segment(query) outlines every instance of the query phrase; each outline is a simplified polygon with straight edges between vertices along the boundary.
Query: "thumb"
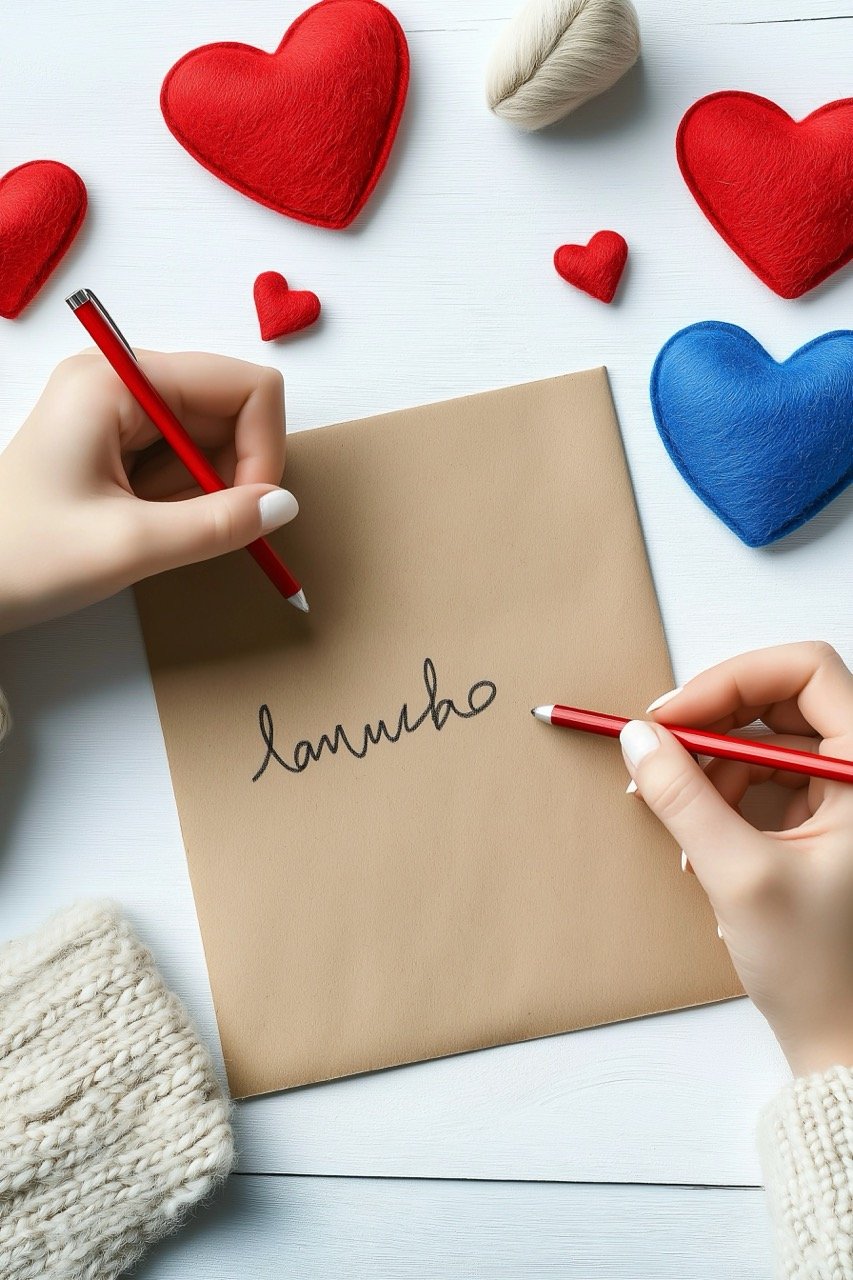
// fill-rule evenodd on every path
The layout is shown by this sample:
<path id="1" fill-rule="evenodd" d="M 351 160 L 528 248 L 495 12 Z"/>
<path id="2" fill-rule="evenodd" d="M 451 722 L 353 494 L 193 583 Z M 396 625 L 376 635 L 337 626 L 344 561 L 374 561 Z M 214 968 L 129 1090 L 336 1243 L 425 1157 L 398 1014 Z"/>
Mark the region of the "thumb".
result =
<path id="1" fill-rule="evenodd" d="M 687 855 L 703 886 L 712 898 L 742 876 L 762 845 L 760 834 L 726 802 L 694 759 L 668 731 L 656 723 L 634 720 L 626 724 L 619 736 L 626 764 L 644 801 L 666 827 Z"/>
<path id="2" fill-rule="evenodd" d="M 214 493 L 172 502 L 145 502 L 146 516 L 143 529 L 143 563 L 139 576 L 145 576 L 217 556 L 245 546 L 257 538 L 274 530 L 293 519 L 299 511 L 297 500 L 288 490 L 261 484 L 242 484 Z"/>

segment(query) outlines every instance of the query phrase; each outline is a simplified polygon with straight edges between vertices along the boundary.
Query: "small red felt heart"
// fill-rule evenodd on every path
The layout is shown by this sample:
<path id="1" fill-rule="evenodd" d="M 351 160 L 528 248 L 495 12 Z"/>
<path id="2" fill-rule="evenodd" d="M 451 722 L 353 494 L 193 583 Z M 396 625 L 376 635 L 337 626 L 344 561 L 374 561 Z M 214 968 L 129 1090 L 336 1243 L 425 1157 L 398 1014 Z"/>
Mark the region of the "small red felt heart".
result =
<path id="1" fill-rule="evenodd" d="M 192 156 L 222 180 L 253 199 L 292 218 L 331 228 L 347 227 L 367 201 L 387 161 L 403 109 L 410 74 L 406 39 L 395 17 L 376 0 L 322 0 L 295 20 L 272 55 L 246 44 L 218 43 L 191 50 L 170 69 L 161 88 L 161 109 L 169 129 Z"/>
<path id="2" fill-rule="evenodd" d="M 682 120 L 677 134 L 677 157 L 681 172 L 700 208 L 729 246 L 768 287 L 784 298 L 799 297 L 853 258 L 853 98 L 828 103 L 797 123 L 774 102 L 750 93 L 726 90 L 705 97 L 689 108 Z"/>
<path id="3" fill-rule="evenodd" d="M 313 324 L 319 316 L 321 308 L 320 299 L 312 291 L 291 291 L 285 278 L 279 272 L 269 271 L 259 274 L 254 285 L 254 299 L 260 325 L 261 337 L 265 342 L 296 332 Z"/>
<path id="4" fill-rule="evenodd" d="M 0 316 L 9 319 L 16 317 L 35 296 L 71 245 L 84 219 L 87 206 L 86 188 L 79 176 L 67 166 L 56 161 L 42 160 L 25 163 L 7 172 L 0 180 Z"/>
<path id="5" fill-rule="evenodd" d="M 569 244 L 559 246 L 554 255 L 554 265 L 559 275 L 569 283 L 606 303 L 612 302 L 627 260 L 629 246 L 622 235 L 612 230 L 603 230 L 594 234 L 587 245 Z"/>

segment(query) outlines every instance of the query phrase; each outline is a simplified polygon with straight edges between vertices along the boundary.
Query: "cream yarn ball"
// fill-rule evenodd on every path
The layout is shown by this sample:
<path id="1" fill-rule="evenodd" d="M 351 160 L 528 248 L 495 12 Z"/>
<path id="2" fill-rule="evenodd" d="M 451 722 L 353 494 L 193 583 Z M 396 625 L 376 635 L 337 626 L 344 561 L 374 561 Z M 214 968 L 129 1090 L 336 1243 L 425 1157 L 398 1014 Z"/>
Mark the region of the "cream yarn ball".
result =
<path id="1" fill-rule="evenodd" d="M 487 101 L 496 115 L 523 129 L 533 131 L 553 123 L 612 86 L 637 60 L 640 49 L 638 19 L 631 0 L 529 0 L 507 25 L 492 52 L 487 71 Z"/>

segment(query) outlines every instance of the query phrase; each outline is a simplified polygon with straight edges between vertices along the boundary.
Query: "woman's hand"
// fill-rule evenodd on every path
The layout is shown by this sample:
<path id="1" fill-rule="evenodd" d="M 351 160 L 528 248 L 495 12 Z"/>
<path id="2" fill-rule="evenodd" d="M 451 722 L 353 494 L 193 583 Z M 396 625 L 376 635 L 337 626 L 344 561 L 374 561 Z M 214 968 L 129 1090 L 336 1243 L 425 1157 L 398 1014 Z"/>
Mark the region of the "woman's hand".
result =
<path id="1" fill-rule="evenodd" d="M 36 406 L 0 458 L 0 633 L 82 607 L 151 574 L 233 550 L 289 521 L 299 510 L 293 496 L 278 486 L 284 465 L 285 434 L 282 378 L 276 370 L 210 354 L 138 352 L 144 370 L 231 489 L 201 497 L 198 487 L 99 352 L 92 350 L 60 363 Z"/>
<path id="2" fill-rule="evenodd" d="M 716 759 L 704 771 L 668 732 L 652 721 L 631 721 L 622 734 L 623 755 L 641 796 L 675 837 L 711 900 L 734 964 L 747 992 L 769 1021 L 796 1075 L 818 1072 L 838 1064 L 853 1066 L 853 787 Z M 829 644 L 800 643 L 751 652 L 711 668 L 650 708 L 655 719 L 727 733 L 760 719 L 772 732 L 768 741 L 853 760 L 853 676 Z M 748 787 L 773 779 L 790 791 L 783 827 L 779 832 L 758 832 L 737 810 Z"/>

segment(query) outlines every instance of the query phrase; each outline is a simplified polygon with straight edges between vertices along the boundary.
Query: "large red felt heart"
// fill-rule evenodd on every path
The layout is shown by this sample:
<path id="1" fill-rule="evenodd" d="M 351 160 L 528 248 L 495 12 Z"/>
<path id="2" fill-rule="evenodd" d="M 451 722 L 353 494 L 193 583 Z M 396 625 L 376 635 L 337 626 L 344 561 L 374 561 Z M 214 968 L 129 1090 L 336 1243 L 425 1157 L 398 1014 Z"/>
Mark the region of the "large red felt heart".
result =
<path id="1" fill-rule="evenodd" d="M 270 208 L 297 219 L 330 228 L 347 227 L 367 201 L 388 159 L 405 101 L 409 72 L 408 50 L 404 34 L 393 14 L 375 0 L 322 0 L 296 19 L 273 54 L 239 43 L 210 44 L 189 52 L 166 74 L 161 93 L 161 108 L 169 129 L 190 154 L 223 181 Z"/>
<path id="2" fill-rule="evenodd" d="M 0 179 L 0 316 L 9 319 L 16 317 L 34 297 L 71 245 L 84 219 L 87 206 L 86 188 L 79 176 L 67 166 L 55 161 L 42 160 L 25 163 L 11 170 Z"/>
<path id="3" fill-rule="evenodd" d="M 609 230 L 602 230 L 593 235 L 587 245 L 567 244 L 560 246 L 554 254 L 554 264 L 558 273 L 569 283 L 606 303 L 612 302 L 627 260 L 628 248 L 626 241 L 619 233 Z"/>
<path id="4" fill-rule="evenodd" d="M 315 293 L 305 290 L 301 291 L 291 290 L 285 278 L 279 272 L 270 271 L 259 274 L 254 285 L 254 299 L 260 325 L 261 337 L 265 342 L 296 332 L 309 326 L 318 319 L 321 308 L 320 300 Z"/>
<path id="5" fill-rule="evenodd" d="M 749 93 L 728 91 L 716 93 L 697 101 L 684 115 L 677 134 L 677 159 L 685 180 L 703 212 L 730 247 L 765 284 L 782 297 L 793 298 L 802 295 L 850 260 L 853 255 L 853 98 L 827 103 L 798 123 L 772 101 Z"/>

